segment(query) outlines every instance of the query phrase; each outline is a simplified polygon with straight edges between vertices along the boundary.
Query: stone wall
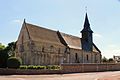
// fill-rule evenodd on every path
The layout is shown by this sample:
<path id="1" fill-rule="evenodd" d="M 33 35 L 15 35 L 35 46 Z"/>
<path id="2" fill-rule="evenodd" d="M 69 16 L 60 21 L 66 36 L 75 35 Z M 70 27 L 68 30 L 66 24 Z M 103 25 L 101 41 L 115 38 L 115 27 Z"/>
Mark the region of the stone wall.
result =
<path id="1" fill-rule="evenodd" d="M 70 58 L 69 56 L 70 59 L 68 63 L 83 63 L 83 57 L 82 50 L 76 49 L 70 49 Z"/>
<path id="2" fill-rule="evenodd" d="M 95 63 L 96 64 L 92 63 L 88 63 L 90 64 L 64 64 L 60 65 L 62 66 L 62 71 L 63 69 L 64 73 L 68 73 L 79 72 L 92 72 L 105 71 L 111 71 L 120 70 L 120 64 L 111 64 L 113 63 L 109 64 Z"/>
<path id="3" fill-rule="evenodd" d="M 76 73 L 89 72 L 93 72 L 108 71 L 120 71 L 120 64 L 61 64 L 62 69 L 60 70 L 42 70 L 28 69 L 2 69 L 1 67 L 0 71 L 0 75 L 30 75 L 45 74 L 61 74 L 72 73 Z"/>
<path id="4" fill-rule="evenodd" d="M 63 46 L 56 44 L 49 43 L 45 42 L 47 43 L 42 42 L 32 41 L 32 45 L 31 46 L 29 42 L 27 42 L 23 44 L 24 48 L 24 51 L 23 52 L 19 52 L 19 49 L 16 53 L 16 57 L 20 57 L 21 58 L 23 63 L 21 64 L 26 65 L 60 65 L 58 64 L 63 63 L 62 59 L 64 55 L 64 52 L 66 48 Z M 20 45 L 18 45 L 18 49 L 20 47 L 21 49 Z"/>

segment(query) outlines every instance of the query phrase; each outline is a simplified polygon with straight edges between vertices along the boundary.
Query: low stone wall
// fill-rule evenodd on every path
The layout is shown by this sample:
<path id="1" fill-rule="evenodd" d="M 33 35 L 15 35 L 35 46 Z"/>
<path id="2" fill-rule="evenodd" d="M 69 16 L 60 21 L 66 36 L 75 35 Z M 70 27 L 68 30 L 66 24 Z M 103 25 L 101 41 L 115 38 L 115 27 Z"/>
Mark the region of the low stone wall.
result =
<path id="1" fill-rule="evenodd" d="M 2 69 L 1 67 L 0 71 L 0 75 L 32 75 L 47 74 L 59 74 L 74 73 L 88 72 L 92 72 L 107 71 L 114 71 L 118 70 L 119 72 L 120 68 L 120 64 L 61 64 L 62 69 L 60 70 L 43 70 L 29 69 Z"/>
<path id="2" fill-rule="evenodd" d="M 61 67 L 62 65 L 62 70 L 66 73 L 79 72 L 93 72 L 106 71 L 114 71 L 118 70 L 119 72 L 120 68 L 120 64 L 111 64 L 113 63 L 109 64 L 105 64 L 99 63 L 100 64 L 95 64 L 89 63 L 91 64 L 62 64 Z"/>
<path id="3" fill-rule="evenodd" d="M 29 69 L 0 69 L 0 75 L 33 75 L 46 74 L 61 74 L 61 70 L 43 70 Z"/>

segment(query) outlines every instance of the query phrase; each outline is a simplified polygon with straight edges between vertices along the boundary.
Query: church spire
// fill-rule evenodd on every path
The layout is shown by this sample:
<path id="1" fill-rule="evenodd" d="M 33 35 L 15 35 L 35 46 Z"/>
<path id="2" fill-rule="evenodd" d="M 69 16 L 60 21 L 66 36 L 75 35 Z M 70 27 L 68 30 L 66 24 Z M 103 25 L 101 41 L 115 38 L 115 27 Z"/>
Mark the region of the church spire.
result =
<path id="1" fill-rule="evenodd" d="M 82 31 L 81 30 L 82 36 L 81 42 L 82 44 L 82 49 L 85 51 L 93 51 L 93 47 L 92 49 L 93 45 L 93 40 L 92 35 L 93 31 L 91 30 L 88 18 L 87 13 L 86 14 L 85 18 L 84 27 Z"/>
<path id="2" fill-rule="evenodd" d="M 80 32 L 83 32 L 88 31 L 93 32 L 90 27 L 89 20 L 88 19 L 87 12 L 85 18 L 84 26 L 83 30 Z"/>

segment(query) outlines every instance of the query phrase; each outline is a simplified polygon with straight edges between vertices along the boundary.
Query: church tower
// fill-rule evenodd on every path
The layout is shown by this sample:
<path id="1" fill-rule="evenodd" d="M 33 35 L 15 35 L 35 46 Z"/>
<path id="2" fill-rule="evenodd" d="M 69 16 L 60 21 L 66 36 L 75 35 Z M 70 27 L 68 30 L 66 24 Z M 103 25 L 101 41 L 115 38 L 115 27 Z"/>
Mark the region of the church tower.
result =
<path id="1" fill-rule="evenodd" d="M 93 36 L 92 35 L 93 31 L 91 30 L 88 18 L 87 13 L 86 14 L 85 18 L 84 27 L 82 31 L 81 30 L 82 36 L 81 42 L 82 44 L 82 50 L 87 51 L 93 51 L 92 44 L 93 46 Z"/>

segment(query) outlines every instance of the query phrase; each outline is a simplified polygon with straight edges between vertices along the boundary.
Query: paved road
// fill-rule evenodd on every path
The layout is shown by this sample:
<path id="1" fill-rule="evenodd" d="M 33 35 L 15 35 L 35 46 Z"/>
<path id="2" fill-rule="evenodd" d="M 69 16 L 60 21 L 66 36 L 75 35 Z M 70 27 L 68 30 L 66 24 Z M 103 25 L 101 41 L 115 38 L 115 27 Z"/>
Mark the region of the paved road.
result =
<path id="1" fill-rule="evenodd" d="M 120 80 L 120 71 L 114 71 L 112 72 L 101 72 L 87 73 L 78 73 L 70 74 L 56 75 L 58 74 L 52 75 L 11 75 L 3 76 L 5 75 L 0 76 L 0 80 Z"/>

